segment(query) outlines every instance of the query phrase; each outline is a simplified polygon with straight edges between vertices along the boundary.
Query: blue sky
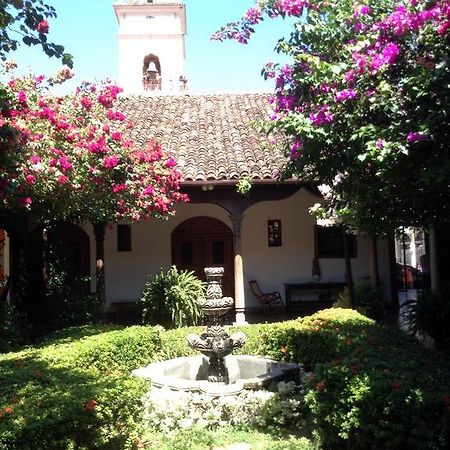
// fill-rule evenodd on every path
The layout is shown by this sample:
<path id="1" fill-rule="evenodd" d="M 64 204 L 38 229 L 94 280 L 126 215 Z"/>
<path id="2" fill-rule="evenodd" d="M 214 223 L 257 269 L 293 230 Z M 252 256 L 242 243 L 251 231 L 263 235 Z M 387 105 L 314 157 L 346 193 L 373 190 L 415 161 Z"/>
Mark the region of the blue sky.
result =
<path id="1" fill-rule="evenodd" d="M 210 35 L 221 26 L 238 19 L 248 8 L 254 4 L 254 0 L 185 0 L 187 11 L 187 36 L 186 40 L 187 54 L 185 71 L 189 81 L 189 89 L 194 92 L 271 92 L 273 88 L 273 80 L 265 82 L 260 74 L 261 68 L 268 60 L 284 62 L 283 57 L 274 53 L 273 49 L 280 36 L 289 36 L 291 25 L 282 19 L 268 20 L 257 26 L 257 32 L 247 46 L 233 41 L 218 42 L 209 40 Z M 114 0 L 47 0 L 46 2 L 54 6 L 58 14 L 58 19 L 51 20 L 49 39 L 65 46 L 66 50 L 74 56 L 75 78 L 66 89 L 72 88 L 84 80 L 101 80 L 106 78 L 117 79 L 117 47 L 116 43 L 117 23 L 113 8 Z M 10 56 L 17 62 L 22 70 L 30 68 L 36 74 L 52 75 L 60 66 L 60 61 L 48 58 L 37 48 L 23 47 Z"/>

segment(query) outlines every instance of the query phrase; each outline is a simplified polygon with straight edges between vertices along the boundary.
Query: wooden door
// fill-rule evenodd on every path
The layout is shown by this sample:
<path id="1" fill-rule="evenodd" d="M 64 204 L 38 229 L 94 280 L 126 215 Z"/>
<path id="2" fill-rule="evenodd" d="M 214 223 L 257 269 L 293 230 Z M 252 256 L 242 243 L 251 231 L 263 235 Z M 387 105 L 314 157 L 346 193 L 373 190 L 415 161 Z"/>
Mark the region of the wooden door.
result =
<path id="1" fill-rule="evenodd" d="M 172 233 L 172 264 L 176 265 L 179 269 L 194 271 L 200 279 L 205 280 L 204 267 L 224 267 L 224 275 L 222 281 L 223 295 L 234 297 L 234 270 L 233 247 L 233 236 L 231 230 L 223 223 L 216 219 L 208 217 L 197 217 L 187 220 L 178 226 Z"/>

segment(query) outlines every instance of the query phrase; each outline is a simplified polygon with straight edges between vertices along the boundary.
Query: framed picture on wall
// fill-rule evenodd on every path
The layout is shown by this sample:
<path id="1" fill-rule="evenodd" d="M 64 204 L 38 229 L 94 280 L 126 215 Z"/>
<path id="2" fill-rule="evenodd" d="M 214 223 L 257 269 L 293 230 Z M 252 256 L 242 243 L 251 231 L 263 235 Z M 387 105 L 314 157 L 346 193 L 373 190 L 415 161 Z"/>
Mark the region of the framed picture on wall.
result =
<path id="1" fill-rule="evenodd" d="M 281 246 L 282 244 L 281 225 L 281 220 L 277 219 L 278 220 L 268 220 L 268 246 L 271 247 Z"/>

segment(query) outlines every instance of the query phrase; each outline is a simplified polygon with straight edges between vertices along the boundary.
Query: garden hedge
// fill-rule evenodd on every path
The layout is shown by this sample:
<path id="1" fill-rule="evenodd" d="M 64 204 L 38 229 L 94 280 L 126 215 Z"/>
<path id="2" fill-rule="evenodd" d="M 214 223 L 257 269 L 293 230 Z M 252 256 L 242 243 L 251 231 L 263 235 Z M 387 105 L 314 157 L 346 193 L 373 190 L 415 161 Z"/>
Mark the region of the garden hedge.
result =
<path id="1" fill-rule="evenodd" d="M 450 449 L 450 364 L 434 351 L 424 349 L 419 343 L 393 328 L 386 328 L 351 310 L 332 309 L 322 311 L 306 318 L 274 324 L 260 324 L 240 328 L 247 334 L 247 345 L 239 352 L 268 356 L 277 359 L 302 363 L 308 373 L 306 399 L 314 426 L 321 436 L 324 449 Z M 193 353 L 185 343 L 186 335 L 201 328 L 186 328 L 166 331 L 161 327 L 130 327 L 122 329 L 101 326 L 72 328 L 56 334 L 39 345 L 0 356 L 0 450 L 122 449 L 139 447 L 142 423 L 140 398 L 149 389 L 146 382 L 130 377 L 130 370 L 154 361 Z"/>

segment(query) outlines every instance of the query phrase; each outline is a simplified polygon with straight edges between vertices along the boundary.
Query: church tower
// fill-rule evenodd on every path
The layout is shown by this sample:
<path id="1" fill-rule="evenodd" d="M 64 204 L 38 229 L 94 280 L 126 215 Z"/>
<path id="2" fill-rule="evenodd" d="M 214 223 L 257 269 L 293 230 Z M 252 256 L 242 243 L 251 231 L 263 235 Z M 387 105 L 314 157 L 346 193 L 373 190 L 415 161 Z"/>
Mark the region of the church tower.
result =
<path id="1" fill-rule="evenodd" d="M 119 25 L 118 35 L 119 67 L 119 84 L 124 90 L 124 94 L 146 94 L 175 93 L 186 90 L 187 80 L 184 76 L 186 17 L 185 5 L 181 2 L 166 0 L 128 0 L 113 5 Z"/>

